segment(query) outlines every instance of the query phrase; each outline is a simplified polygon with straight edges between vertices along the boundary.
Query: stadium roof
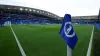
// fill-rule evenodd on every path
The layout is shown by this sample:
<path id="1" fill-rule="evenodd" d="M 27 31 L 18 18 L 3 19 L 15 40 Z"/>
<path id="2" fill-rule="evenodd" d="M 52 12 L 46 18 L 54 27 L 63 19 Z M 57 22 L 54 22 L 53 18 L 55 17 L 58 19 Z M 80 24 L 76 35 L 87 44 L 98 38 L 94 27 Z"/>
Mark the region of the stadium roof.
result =
<path id="1" fill-rule="evenodd" d="M 68 13 L 72 15 L 73 16 L 83 16 L 94 15 L 98 15 L 98 11 L 100 6 L 100 2 L 99 4 L 100 0 L 1 0 L 0 3 L 0 4 L 15 5 L 20 6 L 24 6 L 28 7 L 37 8 L 48 11 L 63 17 L 65 13 Z"/>
<path id="2" fill-rule="evenodd" d="M 72 19 L 98 19 L 98 16 L 97 15 L 94 15 L 90 16 L 73 16 Z"/>
<path id="3" fill-rule="evenodd" d="M 50 12 L 38 9 L 34 8 L 26 7 L 20 6 L 8 5 L 0 5 L 0 9 L 10 11 L 11 9 L 12 13 L 14 11 L 21 12 L 25 12 L 32 13 L 44 16 L 57 19 L 62 19 L 60 17 Z"/>

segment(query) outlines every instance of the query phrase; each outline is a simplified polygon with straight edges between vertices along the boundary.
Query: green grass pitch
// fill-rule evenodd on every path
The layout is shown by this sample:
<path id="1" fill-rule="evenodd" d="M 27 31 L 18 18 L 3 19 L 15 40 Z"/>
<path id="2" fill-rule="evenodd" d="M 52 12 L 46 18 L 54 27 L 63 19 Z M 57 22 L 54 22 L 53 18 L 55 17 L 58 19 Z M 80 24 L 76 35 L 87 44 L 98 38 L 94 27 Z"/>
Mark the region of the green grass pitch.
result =
<path id="1" fill-rule="evenodd" d="M 94 35 L 92 48 L 92 56 L 100 56 L 100 28 L 99 30 L 96 26 L 94 29 L 96 29 L 94 31 Z"/>
<path id="2" fill-rule="evenodd" d="M 0 27 L 0 56 L 21 56 L 21 54 L 18 47 L 13 35 L 10 28 L 8 27 Z"/>
<path id="3" fill-rule="evenodd" d="M 54 24 L 52 25 L 12 25 L 12 27 L 14 30 L 24 50 L 27 56 L 67 56 L 67 46 L 63 39 L 59 34 L 59 31 L 61 26 L 59 23 L 58 25 Z M 21 55 L 16 42 L 12 33 L 10 27 L 0 27 L 0 56 L 21 56 Z M 86 56 L 87 51 L 88 47 L 91 34 L 92 30 L 92 25 L 74 25 L 74 30 L 75 28 L 76 33 L 78 36 L 78 42 L 74 50 L 73 51 L 73 56 Z"/>

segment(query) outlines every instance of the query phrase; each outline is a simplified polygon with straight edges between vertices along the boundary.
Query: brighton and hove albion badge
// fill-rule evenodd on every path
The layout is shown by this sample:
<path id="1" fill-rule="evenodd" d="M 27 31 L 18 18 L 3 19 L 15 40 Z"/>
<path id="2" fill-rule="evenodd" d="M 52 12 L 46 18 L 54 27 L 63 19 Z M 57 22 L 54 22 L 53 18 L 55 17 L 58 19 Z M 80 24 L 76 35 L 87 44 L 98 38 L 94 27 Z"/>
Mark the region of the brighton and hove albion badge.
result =
<path id="1" fill-rule="evenodd" d="M 72 22 L 65 22 L 64 28 L 64 32 L 67 37 L 72 38 L 74 35 L 75 37 L 75 32 L 71 30 L 73 30 L 71 23 Z M 67 26 L 69 27 L 66 27 Z M 71 34 L 70 35 L 70 33 L 71 33 Z"/>

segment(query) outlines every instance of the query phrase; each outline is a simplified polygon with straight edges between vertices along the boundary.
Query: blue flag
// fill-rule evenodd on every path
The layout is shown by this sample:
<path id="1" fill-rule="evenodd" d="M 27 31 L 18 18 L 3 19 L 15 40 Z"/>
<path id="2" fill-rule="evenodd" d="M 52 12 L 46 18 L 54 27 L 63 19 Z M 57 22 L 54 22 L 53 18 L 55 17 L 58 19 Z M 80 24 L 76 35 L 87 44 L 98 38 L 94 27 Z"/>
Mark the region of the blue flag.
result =
<path id="1" fill-rule="evenodd" d="M 96 26 L 100 31 L 100 24 L 96 24 Z"/>
<path id="2" fill-rule="evenodd" d="M 78 39 L 76 33 L 74 31 L 73 27 L 71 23 L 71 15 L 69 14 L 65 14 L 64 18 L 61 29 L 60 30 L 60 34 L 63 38 L 68 46 L 72 49 L 74 49 Z"/>

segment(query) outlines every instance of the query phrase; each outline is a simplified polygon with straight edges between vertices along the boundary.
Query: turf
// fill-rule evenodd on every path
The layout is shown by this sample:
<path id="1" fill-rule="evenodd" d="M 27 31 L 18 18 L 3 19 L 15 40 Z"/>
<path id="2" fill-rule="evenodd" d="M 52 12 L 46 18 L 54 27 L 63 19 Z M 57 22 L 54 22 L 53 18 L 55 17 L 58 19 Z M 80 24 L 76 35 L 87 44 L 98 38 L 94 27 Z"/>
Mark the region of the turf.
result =
<path id="1" fill-rule="evenodd" d="M 100 56 L 100 30 L 99 29 L 95 27 L 94 30 L 94 34 L 93 43 L 93 47 L 92 50 L 93 48 L 92 52 L 92 56 Z"/>
<path id="2" fill-rule="evenodd" d="M 78 25 L 75 25 L 74 27 L 77 35 L 78 37 L 78 42 L 75 49 L 74 48 L 73 55 L 76 56 L 86 56 L 89 44 L 92 31 L 93 27 L 92 25 L 80 25 L 82 26 Z"/>
<path id="3" fill-rule="evenodd" d="M 21 43 L 24 50 L 27 56 L 58 56 L 56 55 L 62 56 L 66 56 L 66 49 L 67 51 L 66 45 L 62 38 L 60 37 L 58 33 L 60 28 L 59 29 L 59 25 L 55 27 L 55 25 L 47 26 L 43 25 L 45 26 L 41 25 L 43 26 L 39 25 L 38 26 L 34 25 L 36 26 L 13 26 L 13 28 L 16 34 L 17 35 L 20 42 Z"/>
<path id="4" fill-rule="evenodd" d="M 18 47 L 13 35 L 11 31 L 10 27 L 0 27 L 0 56 L 21 56 L 21 54 Z"/>
<path id="5" fill-rule="evenodd" d="M 61 25 L 32 25 L 34 26 L 30 25 L 14 25 L 12 26 L 22 46 L 27 56 L 67 56 L 67 48 L 65 43 L 63 39 L 59 34 L 59 32 Z M 73 56 L 86 56 L 87 51 L 88 47 L 91 34 L 92 30 L 92 26 L 90 25 L 74 25 L 75 30 L 77 35 L 78 35 L 78 42 L 74 50 L 73 51 Z"/>

